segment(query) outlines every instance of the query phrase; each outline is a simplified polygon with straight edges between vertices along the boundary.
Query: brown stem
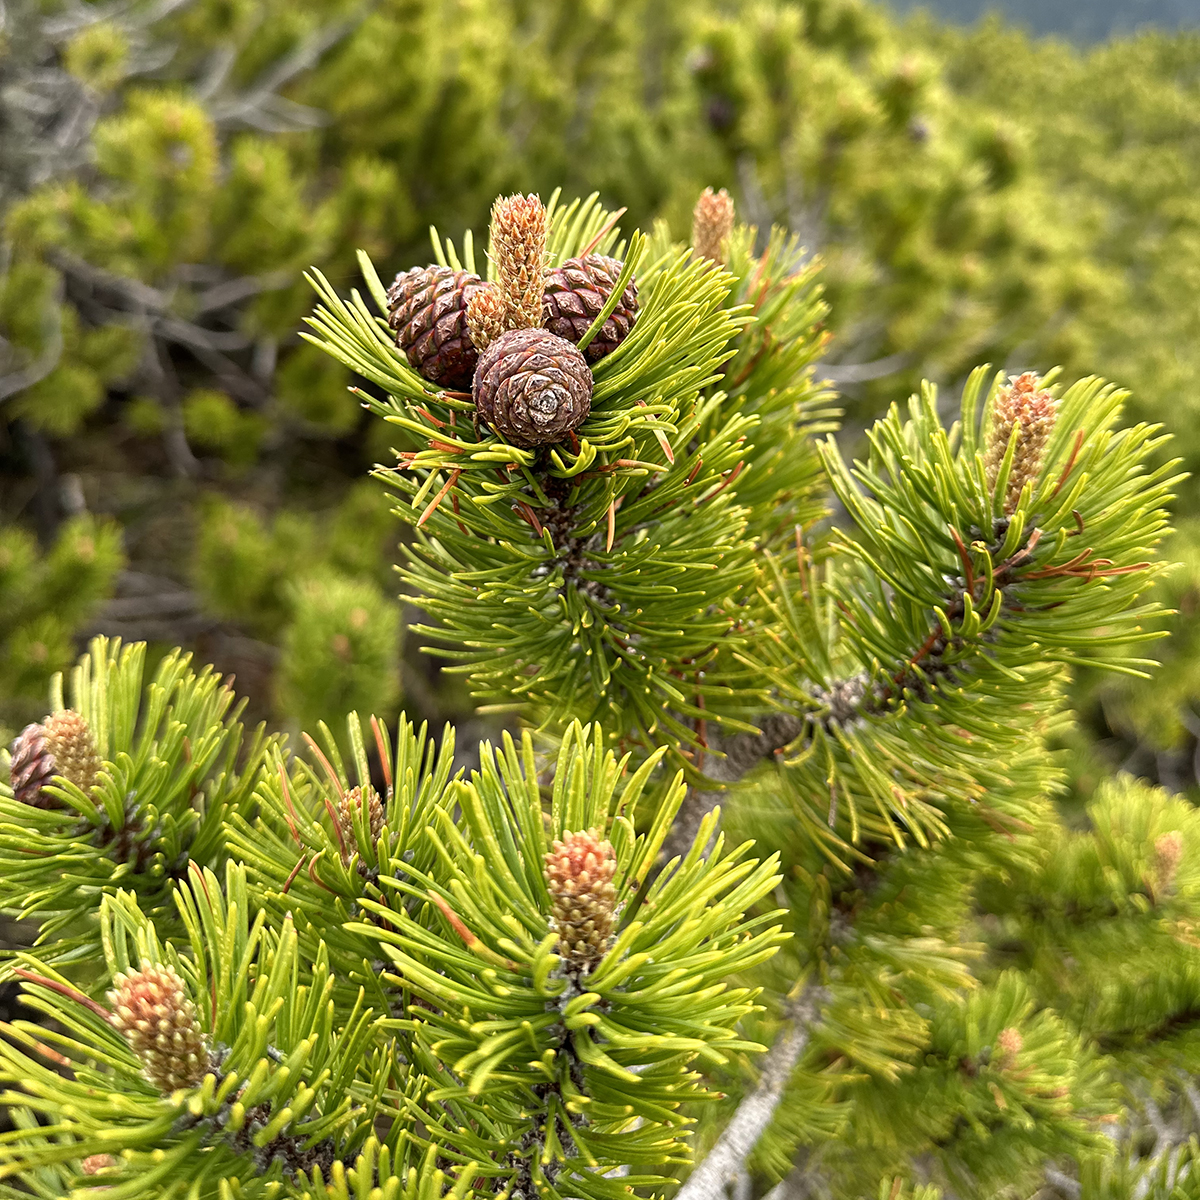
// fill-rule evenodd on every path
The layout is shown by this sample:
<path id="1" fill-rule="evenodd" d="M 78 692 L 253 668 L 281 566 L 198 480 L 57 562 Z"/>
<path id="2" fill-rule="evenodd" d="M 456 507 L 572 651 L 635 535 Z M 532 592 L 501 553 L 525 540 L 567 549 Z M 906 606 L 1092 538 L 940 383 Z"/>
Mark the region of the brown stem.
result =
<path id="1" fill-rule="evenodd" d="M 735 783 L 758 764 L 772 758 L 802 734 L 806 725 L 806 718 L 799 714 L 773 713 L 761 719 L 758 733 L 740 733 L 727 738 L 709 736 L 705 762 L 705 779 L 721 784 Z M 692 787 L 689 792 L 664 843 L 661 857 L 663 862 L 686 854 L 695 840 L 704 819 L 720 802 L 725 793 L 724 789 L 702 790 Z"/>

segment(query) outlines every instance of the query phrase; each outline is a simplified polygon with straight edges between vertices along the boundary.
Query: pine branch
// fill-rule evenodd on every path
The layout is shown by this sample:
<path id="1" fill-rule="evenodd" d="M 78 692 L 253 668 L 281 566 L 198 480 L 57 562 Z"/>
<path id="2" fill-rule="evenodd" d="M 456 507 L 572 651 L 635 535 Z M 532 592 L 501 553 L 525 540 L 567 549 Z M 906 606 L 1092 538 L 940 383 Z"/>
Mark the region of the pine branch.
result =
<path id="1" fill-rule="evenodd" d="M 908 352 L 898 352 L 868 362 L 854 363 L 834 363 L 822 362 L 817 364 L 818 373 L 821 378 L 837 384 L 850 384 L 874 381 L 903 370 L 911 363 L 912 355 Z"/>
<path id="2" fill-rule="evenodd" d="M 962 669 L 963 640 L 946 637 L 943 624 L 936 621 L 926 637 L 913 649 L 902 666 L 885 681 L 873 683 L 862 673 L 809 688 L 810 702 L 818 712 L 808 716 L 785 713 L 772 714 L 758 721 L 760 732 L 738 734 L 709 746 L 714 758 L 704 769 L 707 779 L 727 784 L 736 783 L 761 762 L 769 761 L 803 734 L 811 722 L 840 725 L 869 716 L 884 716 L 907 694 L 929 695 L 937 680 L 950 672 L 946 655 L 955 653 L 957 666 Z M 991 566 L 987 576 L 977 576 L 961 536 L 951 530 L 962 557 L 965 573 L 937 607 L 951 623 L 960 622 L 967 612 L 979 609 L 988 598 L 1028 574 L 1032 556 L 1042 534 L 1035 528 L 1023 544 L 1004 560 Z M 664 847 L 664 857 L 668 861 L 692 842 L 701 819 L 722 801 L 723 791 L 691 789 Z M 1113 568 L 1107 560 L 1097 561 L 1090 550 L 1064 567 L 1048 568 L 1037 577 L 1083 576 Z M 1008 533 L 1008 520 L 1002 520 L 994 531 L 995 550 L 1003 544 Z"/>
<path id="3" fill-rule="evenodd" d="M 57 367 L 62 357 L 63 347 L 61 292 L 59 288 L 51 303 L 46 324 L 44 345 L 34 361 L 16 371 L 0 377 L 0 402 L 18 393 L 41 381 Z M 0 337 L 0 343 L 10 353 L 10 342 Z"/>
<path id="4" fill-rule="evenodd" d="M 1077 1200 L 1082 1194 L 1082 1188 L 1079 1182 L 1052 1166 L 1048 1166 L 1045 1171 L 1045 1177 L 1048 1183 L 1054 1187 L 1065 1196 Z"/>
<path id="5" fill-rule="evenodd" d="M 770 1123 L 781 1100 L 790 1075 L 808 1044 L 819 1007 L 825 997 L 822 990 L 808 987 L 794 1003 L 790 1015 L 779 1036 L 764 1060 L 762 1073 L 756 1089 L 745 1097 L 708 1155 L 692 1173 L 677 1194 L 676 1200 L 727 1200 L 727 1186 L 741 1177 L 747 1160 Z"/>
<path id="6" fill-rule="evenodd" d="M 759 731 L 754 733 L 739 733 L 727 738 L 711 739 L 704 761 L 703 772 L 707 780 L 728 785 L 737 782 L 762 762 L 769 761 L 801 735 L 808 723 L 805 717 L 787 713 L 773 713 L 758 721 Z M 689 790 L 664 845 L 661 860 L 666 862 L 684 853 L 694 841 L 702 822 L 727 794 L 724 790 L 710 790 L 693 786 Z"/>

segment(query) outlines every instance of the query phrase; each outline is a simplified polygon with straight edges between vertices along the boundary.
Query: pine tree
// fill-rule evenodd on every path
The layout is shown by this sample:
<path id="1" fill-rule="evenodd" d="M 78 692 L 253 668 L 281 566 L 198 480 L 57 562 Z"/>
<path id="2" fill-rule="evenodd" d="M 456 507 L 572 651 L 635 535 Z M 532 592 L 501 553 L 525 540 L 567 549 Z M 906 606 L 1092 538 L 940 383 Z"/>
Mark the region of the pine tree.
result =
<path id="1" fill-rule="evenodd" d="M 4 255 L 0 259 L 0 440 L 3 513 L 35 531 L 44 552 L 81 505 L 118 521 L 126 535 L 126 571 L 103 580 L 116 603 L 71 619 L 79 645 L 88 631 L 186 646 L 237 673 L 255 711 L 286 722 L 298 677 L 288 635 L 315 589 L 330 597 L 378 580 L 378 562 L 351 564 L 331 528 L 362 517 L 379 529 L 386 510 L 368 511 L 355 484 L 388 444 L 345 387 L 346 370 L 294 336 L 308 300 L 298 269 L 316 262 L 339 288 L 350 284 L 355 247 L 395 265 L 416 261 L 431 221 L 455 234 L 483 224 L 497 191 L 569 185 L 574 195 L 600 189 L 645 229 L 660 215 L 684 239 L 698 190 L 723 185 L 764 228 L 777 219 L 824 256 L 831 340 L 822 353 L 860 423 L 923 376 L 957 380 L 979 359 L 1065 361 L 1076 374 L 1096 367 L 1091 322 L 1112 311 L 1112 278 L 1093 265 L 1102 249 L 1075 228 L 1092 202 L 1064 204 L 1029 151 L 1041 113 L 1013 115 L 1017 100 L 956 87 L 963 56 L 930 33 L 919 41 L 858 0 L 777 0 L 731 10 L 708 1 L 530 5 L 519 0 L 288 5 L 262 0 L 233 11 L 223 0 L 194 0 L 176 10 L 138 0 L 118 11 L 25 1 L 7 6 L 1 144 Z M 14 663 L 4 688 L 39 693 L 68 658 L 55 653 Z M 466 714 L 465 696 L 426 683 L 412 654 L 404 665 L 437 716 Z M 378 671 L 379 690 L 351 702 L 394 715 L 395 680 Z M 225 542 L 263 586 L 241 588 L 212 548 Z M 1182 238 L 1151 274 L 1173 296 Z M 1166 347 L 1154 360 L 1163 369 L 1176 350 L 1150 328 L 1135 340 Z M 4 721 L 12 731 L 39 715 L 22 702 Z M 1089 137 L 1105 138 L 1111 114 L 1087 119 Z M 349 635 L 342 620 L 324 630 L 325 644 Z M 1116 378 L 1141 378 L 1121 361 L 1105 367 Z M 323 700 L 315 687 L 303 707 L 317 713 Z"/>
<path id="2" fill-rule="evenodd" d="M 521 717 L 525 730 L 481 747 L 475 770 L 456 767 L 454 735 L 349 715 L 344 729 L 319 722 L 294 753 L 280 737 L 243 734 L 229 687 L 173 655 L 142 688 L 143 650 L 98 642 L 11 753 L 11 786 L 0 798 L 0 871 L 6 908 L 38 923 L 39 942 L 4 967 L 48 1023 L 12 1022 L 0 1053 L 15 1130 L 0 1143 L 0 1195 L 154 1196 L 615 1197 L 658 1194 L 681 1178 L 684 1200 L 781 1183 L 781 1194 L 897 1197 L 1192 1194 L 1195 824 L 1189 806 L 1127 780 L 1100 789 L 1085 830 L 1069 830 L 1052 802 L 1064 775 L 1050 744 L 1071 725 L 1064 690 L 1077 663 L 1136 673 L 1161 607 L 1149 597 L 1176 469 L 1155 426 L 1119 424 L 1125 393 L 1091 378 L 1063 387 L 1054 373 L 973 372 L 947 429 L 932 385 L 871 427 L 864 459 L 847 466 L 833 434 L 837 414 L 815 371 L 825 310 L 817 270 L 794 235 L 715 222 L 711 192 L 697 209 L 698 252 L 659 228 L 626 234 L 596 198 L 569 202 L 502 199 L 486 257 L 434 233 L 430 277 L 480 280 L 440 294 L 430 323 L 384 282 L 363 253 L 364 290 L 345 297 L 317 271 L 309 340 L 365 381 L 355 394 L 388 426 L 396 461 L 376 471 L 409 535 L 401 574 L 430 617 L 419 633 L 484 706 Z M 441 360 L 404 334 L 410 321 L 483 330 L 475 294 L 501 299 L 469 391 L 440 387 Z M 536 326 L 528 289 L 554 273 L 604 298 L 588 325 Z M 92 742 L 55 756 L 63 731 L 85 728 Z M 603 255 L 604 276 L 565 269 Z M 617 343 L 594 361 L 586 352 L 601 334 Z M 560 321 L 565 291 L 540 316 Z"/>

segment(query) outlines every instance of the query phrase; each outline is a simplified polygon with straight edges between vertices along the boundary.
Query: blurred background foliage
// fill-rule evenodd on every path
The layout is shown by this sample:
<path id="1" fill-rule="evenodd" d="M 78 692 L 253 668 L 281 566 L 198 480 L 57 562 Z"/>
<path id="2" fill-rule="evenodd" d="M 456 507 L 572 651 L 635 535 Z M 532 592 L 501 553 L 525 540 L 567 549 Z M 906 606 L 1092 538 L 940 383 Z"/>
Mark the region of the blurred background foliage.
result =
<path id="1" fill-rule="evenodd" d="M 300 272 L 311 264 L 349 287 L 360 246 L 391 272 L 431 259 L 426 228 L 483 230 L 491 200 L 502 191 L 601 192 L 630 228 L 662 219 L 682 239 L 701 188 L 727 186 L 747 220 L 788 225 L 820 259 L 831 312 L 825 373 L 844 396 L 848 437 L 927 376 L 951 398 L 974 364 L 1101 374 L 1133 389 L 1136 418 L 1166 424 L 1194 474 L 1200 453 L 1200 33 L 1148 32 L 1093 46 L 1037 40 L 996 18 L 964 28 L 854 0 L 594 0 L 573 4 L 507 0 L 141 0 L 113 5 L 13 0 L 3 9 L 0 115 L 0 734 L 40 716 L 46 682 L 95 631 L 188 647 L 235 675 L 255 717 L 311 722 L 350 709 L 464 721 L 470 702 L 404 635 L 418 614 L 395 598 L 395 524 L 368 469 L 388 457 L 387 426 L 367 420 L 344 372 L 297 337 L 311 298 Z M 1065 742 L 1079 801 L 1116 765 L 1175 790 L 1196 789 L 1200 745 L 1200 482 L 1184 486 L 1170 555 L 1184 564 L 1164 587 L 1177 615 L 1156 682 L 1077 680 L 1085 721 Z M 1119 29 L 1131 6 L 1089 5 L 1091 15 Z"/>

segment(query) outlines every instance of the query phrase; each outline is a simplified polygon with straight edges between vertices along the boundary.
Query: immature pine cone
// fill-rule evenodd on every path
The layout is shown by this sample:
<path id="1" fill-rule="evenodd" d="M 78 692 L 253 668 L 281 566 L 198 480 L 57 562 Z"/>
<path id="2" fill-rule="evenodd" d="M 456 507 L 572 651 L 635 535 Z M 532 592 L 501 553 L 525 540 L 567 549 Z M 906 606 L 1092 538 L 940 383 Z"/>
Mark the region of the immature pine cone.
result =
<path id="1" fill-rule="evenodd" d="M 355 818 L 363 803 L 363 791 L 361 787 L 356 786 L 344 794 L 339 803 L 337 810 L 337 823 L 344 847 L 343 861 L 348 863 L 353 847 L 358 845 L 355 833 Z M 372 844 L 377 842 L 385 822 L 384 808 L 380 798 L 373 788 L 367 787 L 367 827 Z"/>
<path id="2" fill-rule="evenodd" d="M 480 357 L 473 386 L 477 415 L 511 445 L 526 448 L 560 442 L 568 432 L 580 426 L 590 412 L 593 379 L 583 354 L 571 343 L 541 328 L 514 330 L 499 336 Z"/>
<path id="3" fill-rule="evenodd" d="M 724 188 L 715 194 L 710 186 L 702 193 L 694 208 L 693 219 L 692 245 L 697 256 L 722 265 L 725 261 L 722 244 L 731 234 L 734 226 L 735 212 L 733 200 Z"/>
<path id="4" fill-rule="evenodd" d="M 998 1062 L 1002 1069 L 1011 1069 L 1015 1064 L 1016 1058 L 1023 1048 L 1023 1035 L 1014 1027 L 1006 1027 L 997 1035 L 996 1049 Z"/>
<path id="5" fill-rule="evenodd" d="M 542 326 L 547 230 L 548 226 L 546 210 L 536 195 L 523 196 L 519 195 L 498 198 L 493 206 L 490 225 L 491 253 L 495 276 L 505 300 L 504 327 L 509 330 L 535 328 Z"/>
<path id="6" fill-rule="evenodd" d="M 474 291 L 467 304 L 467 322 L 471 339 L 477 352 L 481 352 L 505 330 L 504 320 L 505 306 L 503 295 L 497 286 L 489 283 Z"/>
<path id="7" fill-rule="evenodd" d="M 1172 831 L 1157 838 L 1154 844 L 1154 858 L 1155 890 L 1162 892 L 1169 891 L 1174 883 L 1184 850 L 1184 839 L 1181 831 Z"/>
<path id="8" fill-rule="evenodd" d="M 210 1054 L 206 1038 L 199 1026 L 195 1008 L 185 991 L 182 979 L 170 966 L 156 966 L 144 959 L 140 971 L 118 974 L 108 998 L 114 1013 L 114 1022 L 142 1063 L 145 1076 L 165 1094 L 198 1085 L 210 1068 Z"/>
<path id="9" fill-rule="evenodd" d="M 471 296 L 484 285 L 478 275 L 441 266 L 414 267 L 397 276 L 387 293 L 389 309 L 388 323 L 397 333 L 397 344 L 405 353 L 409 363 L 424 379 L 451 390 L 465 390 L 469 388 L 477 360 L 477 353 L 468 333 L 467 310 Z"/>
<path id="10" fill-rule="evenodd" d="M 73 710 L 60 710 L 45 718 L 42 723 L 28 725 L 11 745 L 11 781 L 15 799 L 36 808 L 47 809 L 60 807 L 59 802 L 42 789 L 56 776 L 61 776 L 86 792 L 95 781 L 100 765 L 91 731 L 85 719 Z"/>
<path id="11" fill-rule="evenodd" d="M 1026 372 L 999 389 L 994 404 L 989 435 L 985 453 L 985 465 L 989 487 L 994 490 L 1014 427 L 1020 428 L 1005 492 L 1004 513 L 1010 517 L 1016 509 L 1022 489 L 1027 482 L 1036 482 L 1041 470 L 1043 453 L 1057 418 L 1056 403 L 1048 391 L 1039 388 L 1039 378 L 1035 373 Z"/>
<path id="12" fill-rule="evenodd" d="M 598 254 L 568 260 L 547 274 L 544 295 L 546 328 L 569 341 L 579 343 L 612 294 L 624 265 L 620 260 Z M 625 338 L 637 317 L 638 305 L 636 284 L 631 278 L 616 307 L 584 351 L 589 363 L 594 363 L 613 351 Z"/>
<path id="13" fill-rule="evenodd" d="M 607 952 L 613 928 L 615 890 L 612 880 L 616 864 L 612 844 L 603 838 L 597 828 L 585 831 L 564 833 L 563 841 L 555 840 L 545 858 L 546 878 L 552 901 L 552 923 L 558 937 L 557 951 L 574 971 L 590 971 Z"/>

